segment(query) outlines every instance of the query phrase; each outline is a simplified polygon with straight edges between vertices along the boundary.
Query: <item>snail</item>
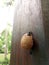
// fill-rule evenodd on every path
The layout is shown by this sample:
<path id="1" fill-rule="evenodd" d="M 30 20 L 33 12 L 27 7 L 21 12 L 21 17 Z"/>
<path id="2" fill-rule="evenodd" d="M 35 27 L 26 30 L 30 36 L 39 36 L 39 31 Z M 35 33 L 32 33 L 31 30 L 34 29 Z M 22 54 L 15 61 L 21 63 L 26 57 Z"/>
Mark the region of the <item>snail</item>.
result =
<path id="1" fill-rule="evenodd" d="M 27 32 L 29 33 L 26 33 L 22 36 L 21 41 L 21 47 L 25 49 L 31 49 L 33 46 L 33 37 L 32 32 Z"/>

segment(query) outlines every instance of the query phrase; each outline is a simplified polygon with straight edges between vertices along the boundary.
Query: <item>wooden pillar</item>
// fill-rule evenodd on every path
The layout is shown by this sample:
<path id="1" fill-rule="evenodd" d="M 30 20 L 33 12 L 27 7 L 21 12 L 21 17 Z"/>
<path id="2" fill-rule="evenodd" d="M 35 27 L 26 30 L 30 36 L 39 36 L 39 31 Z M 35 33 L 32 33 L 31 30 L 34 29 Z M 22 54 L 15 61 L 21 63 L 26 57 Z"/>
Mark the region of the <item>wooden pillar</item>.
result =
<path id="1" fill-rule="evenodd" d="M 14 19 L 13 31 L 12 42 L 11 58 L 10 65 L 47 65 L 47 61 L 48 63 L 47 59 L 45 47 L 45 36 L 43 22 L 42 11 L 41 4 L 41 0 L 17 0 L 17 5 L 16 3 L 17 6 L 16 7 Z M 39 47 L 37 51 L 37 49 L 33 50 L 33 52 L 31 56 L 28 50 L 21 49 L 21 45 L 20 44 L 21 38 L 23 34 L 28 32 L 31 31 L 32 31 L 35 37 L 38 41 L 38 43 Z"/>

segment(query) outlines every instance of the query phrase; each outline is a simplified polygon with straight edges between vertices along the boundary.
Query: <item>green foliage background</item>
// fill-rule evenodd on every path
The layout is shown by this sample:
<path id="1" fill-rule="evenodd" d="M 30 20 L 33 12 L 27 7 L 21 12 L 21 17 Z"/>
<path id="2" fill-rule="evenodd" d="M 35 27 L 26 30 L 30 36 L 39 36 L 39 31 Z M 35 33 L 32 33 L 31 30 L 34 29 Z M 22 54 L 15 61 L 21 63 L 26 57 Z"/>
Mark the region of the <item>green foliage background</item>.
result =
<path id="1" fill-rule="evenodd" d="M 13 27 L 9 24 L 8 24 L 6 29 L 4 29 L 1 33 L 0 36 L 0 53 L 4 53 L 4 48 L 2 48 L 5 44 L 5 40 L 7 40 L 7 44 L 8 52 L 12 51 L 11 50 L 11 42 L 12 34 L 11 27 Z M 5 39 L 6 30 L 7 30 L 8 35 L 7 33 L 7 39 Z"/>

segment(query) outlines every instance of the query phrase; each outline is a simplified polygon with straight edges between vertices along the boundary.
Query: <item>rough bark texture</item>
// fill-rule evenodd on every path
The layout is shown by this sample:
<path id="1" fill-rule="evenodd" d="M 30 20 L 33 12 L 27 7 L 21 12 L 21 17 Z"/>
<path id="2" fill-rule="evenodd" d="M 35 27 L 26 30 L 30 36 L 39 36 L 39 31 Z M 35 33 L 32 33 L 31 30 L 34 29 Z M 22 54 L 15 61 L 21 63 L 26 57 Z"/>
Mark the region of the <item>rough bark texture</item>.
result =
<path id="1" fill-rule="evenodd" d="M 47 52 L 48 50 L 47 46 L 48 47 L 49 46 L 48 41 L 49 37 L 48 33 L 49 35 L 49 28 L 48 30 L 49 24 L 49 20 L 48 15 L 49 17 L 49 11 L 48 13 L 49 9 L 48 7 L 49 1 L 49 0 L 18 0 L 16 6 L 17 4 L 16 8 L 14 20 L 13 34 L 12 41 L 12 47 L 11 56 L 11 60 L 10 65 L 49 65 L 49 63 L 48 58 L 49 60 L 48 55 L 49 53 Z M 33 50 L 33 52 L 31 56 L 28 50 L 21 49 L 20 43 L 22 35 L 25 33 L 30 32 L 28 31 L 32 31 L 35 37 L 38 41 L 38 46 L 39 44 L 38 50 L 37 48 Z M 45 37 L 46 35 L 47 45 L 45 42 Z M 41 6 L 41 1 L 42 3 L 42 9 Z M 43 16 L 42 18 L 42 14 L 43 12 Z"/>

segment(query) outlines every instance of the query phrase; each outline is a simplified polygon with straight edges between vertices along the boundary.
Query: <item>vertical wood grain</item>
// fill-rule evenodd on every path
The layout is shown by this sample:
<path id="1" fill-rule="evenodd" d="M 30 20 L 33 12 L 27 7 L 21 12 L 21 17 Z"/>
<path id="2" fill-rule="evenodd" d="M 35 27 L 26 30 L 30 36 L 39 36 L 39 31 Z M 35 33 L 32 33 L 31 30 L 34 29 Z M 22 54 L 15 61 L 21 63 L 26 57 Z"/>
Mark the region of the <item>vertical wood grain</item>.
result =
<path id="1" fill-rule="evenodd" d="M 41 1 L 39 0 L 18 0 L 18 6 L 17 4 L 15 13 L 14 22 L 13 31 L 12 44 L 11 56 L 11 60 L 10 65 L 46 65 L 45 62 L 45 58 L 47 60 L 45 49 L 45 37 L 43 25 L 42 11 L 41 8 Z M 30 31 L 32 31 L 35 37 L 38 41 L 38 43 L 39 47 L 37 51 L 37 49 L 33 50 L 33 54 L 31 55 L 30 56 L 29 50 L 22 49 L 20 44 L 21 38 L 25 32 L 26 33 Z"/>

